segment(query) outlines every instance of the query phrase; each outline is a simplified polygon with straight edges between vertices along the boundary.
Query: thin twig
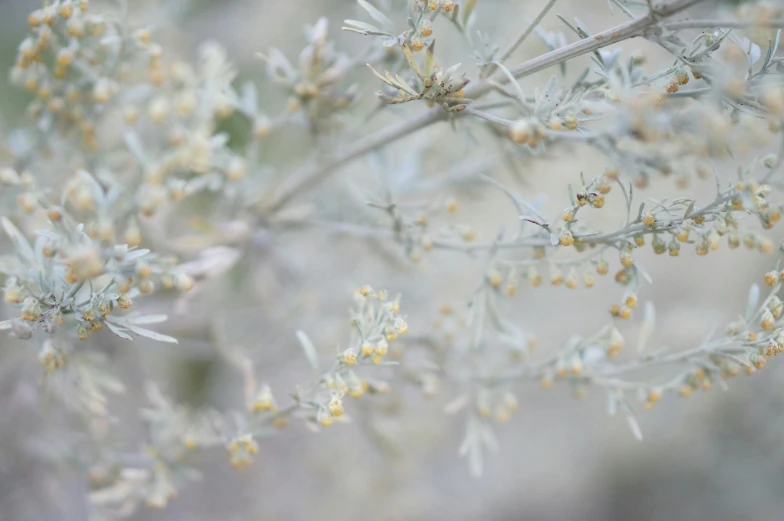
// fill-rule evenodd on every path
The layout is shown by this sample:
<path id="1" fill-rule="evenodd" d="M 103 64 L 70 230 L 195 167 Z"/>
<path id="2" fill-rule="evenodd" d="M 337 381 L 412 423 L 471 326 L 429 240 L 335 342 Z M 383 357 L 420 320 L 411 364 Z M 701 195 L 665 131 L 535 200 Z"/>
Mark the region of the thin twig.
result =
<path id="1" fill-rule="evenodd" d="M 500 59 L 501 62 L 505 61 L 523 42 L 533 31 L 539 24 L 553 6 L 558 0 L 549 0 L 536 17 L 528 26 L 525 30 L 509 47 L 502 55 Z"/>

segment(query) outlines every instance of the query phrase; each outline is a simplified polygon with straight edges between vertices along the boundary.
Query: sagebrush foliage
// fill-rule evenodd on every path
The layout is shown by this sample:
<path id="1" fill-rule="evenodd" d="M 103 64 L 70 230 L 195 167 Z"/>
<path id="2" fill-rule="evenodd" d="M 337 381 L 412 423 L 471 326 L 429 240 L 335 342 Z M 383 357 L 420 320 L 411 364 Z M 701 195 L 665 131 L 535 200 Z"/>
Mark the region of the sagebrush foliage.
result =
<path id="1" fill-rule="evenodd" d="M 550 0 L 508 47 L 474 27 L 483 12 L 477 0 L 358 0 L 358 20 L 346 20 L 344 29 L 374 39 L 371 48 L 338 50 L 330 43 L 326 18 L 306 30 L 306 46 L 294 61 L 275 48 L 260 54 L 270 78 L 289 98 L 286 107 L 263 106 L 254 83 L 237 84 L 235 68 L 219 44 L 203 43 L 193 62 L 168 54 L 148 28 L 129 27 L 115 3 L 91 5 L 85 0 L 52 1 L 28 15 L 29 35 L 20 43 L 10 82 L 29 92 L 28 121 L 5 130 L 0 168 L 2 225 L 11 248 L 0 260 L 6 317 L 0 329 L 37 347 L 43 385 L 58 389 L 58 398 L 81 423 L 89 446 L 75 443 L 78 463 L 90 469 L 94 519 L 113 519 L 130 514 L 141 504 L 163 508 L 198 467 L 193 451 L 221 447 L 234 467 L 247 467 L 263 447 L 263 439 L 298 421 L 318 431 L 344 419 L 344 400 L 391 391 L 373 366 L 390 366 L 394 386 L 412 382 L 432 397 L 443 382 L 452 413 L 463 411 L 468 429 L 461 448 L 473 472 L 481 472 L 483 450 L 495 448 L 494 423 L 507 421 L 517 406 L 512 384 L 522 379 L 537 379 L 545 389 L 561 381 L 579 398 L 592 386 L 607 391 L 610 412 L 625 415 L 634 434 L 641 437 L 632 404 L 639 400 L 646 409 L 669 395 L 688 396 L 742 372 L 753 373 L 784 349 L 783 304 L 778 295 L 784 271 L 773 270 L 763 277 L 771 292 L 762 300 L 755 285 L 739 319 L 722 334 L 684 351 L 645 349 L 656 324 L 652 304 L 643 306 L 638 352 L 619 362 L 627 342 L 617 324 L 634 318 L 648 275 L 634 256 L 641 247 L 677 258 L 686 247 L 703 256 L 725 244 L 770 254 L 778 249 L 765 233 L 780 221 L 784 207 L 778 195 L 784 146 L 784 57 L 779 47 L 784 10 L 769 3 L 750 4 L 729 12 L 709 5 L 710 19 L 689 17 L 699 0 L 649 2 L 607 1 L 629 21 L 594 35 L 578 21 L 561 17 L 569 35 L 545 31 L 538 25 L 558 3 Z M 432 331 L 409 331 L 400 298 L 365 285 L 356 289 L 346 340 L 326 366 L 313 339 L 301 331 L 294 331 L 313 370 L 313 380 L 282 398 L 245 352 L 222 345 L 215 348 L 242 376 L 246 394 L 239 413 L 195 409 L 173 403 L 151 381 L 146 389 L 151 407 L 141 412 L 149 428 L 143 447 L 118 449 L 122 434 L 112 423 L 107 394 L 125 390 L 101 354 L 105 335 L 176 343 L 177 339 L 146 327 L 166 321 L 166 315 L 144 313 L 146 295 L 194 291 L 238 262 L 260 229 L 271 232 L 309 227 L 356 235 L 393 246 L 414 264 L 436 249 L 483 259 L 478 287 L 461 306 L 442 305 Z M 437 185 L 414 182 L 410 198 L 383 189 L 362 194 L 372 213 L 358 212 L 355 222 L 336 222 L 316 210 L 287 212 L 294 202 L 333 178 L 350 161 L 367 161 L 388 144 L 444 121 L 459 131 L 490 136 L 498 150 L 467 163 L 463 155 Z M 503 300 L 517 296 L 524 284 L 590 288 L 612 271 L 621 290 L 604 326 L 538 358 L 531 355 L 536 339 L 505 314 Z M 566 209 L 548 218 L 497 175 L 500 166 L 563 153 L 576 146 L 592 147 L 606 156 L 606 165 L 590 165 L 559 195 Z M 444 217 L 457 212 L 461 202 L 442 195 L 448 186 L 474 181 L 476 190 L 500 190 L 517 209 L 518 229 L 480 241 L 468 214 L 456 225 Z M 187 242 L 155 236 L 179 205 L 207 193 L 217 200 L 215 216 L 205 215 L 203 235 Z M 265 138 L 291 125 L 314 143 L 311 154 L 292 172 L 278 172 L 261 152 Z M 658 201 L 637 201 L 651 179 L 666 176 L 683 192 L 694 178 L 716 178 L 716 196 L 708 201 L 680 193 Z M 647 38 L 671 55 L 671 66 L 650 71 L 644 56 L 604 48 L 630 38 Z M 606 207 L 610 192 L 622 193 L 626 219 L 616 230 L 591 229 L 581 218 Z M 462 63 L 441 63 L 435 41 L 446 31 L 456 31 L 473 51 Z M 351 129 L 352 125 L 402 104 L 416 107 L 416 114 L 368 134 Z M 540 38 L 550 51 L 513 67 L 515 51 L 529 38 Z M 525 92 L 521 79 L 554 66 L 551 81 Z M 357 99 L 377 89 L 378 105 L 369 115 L 357 110 Z M 588 54 L 591 62 L 579 75 L 567 74 L 567 62 Z M 641 370 L 662 369 L 660 377 L 634 378 Z M 228 120 L 239 120 L 247 132 L 226 130 Z M 727 172 L 729 157 L 746 165 L 736 172 Z"/>

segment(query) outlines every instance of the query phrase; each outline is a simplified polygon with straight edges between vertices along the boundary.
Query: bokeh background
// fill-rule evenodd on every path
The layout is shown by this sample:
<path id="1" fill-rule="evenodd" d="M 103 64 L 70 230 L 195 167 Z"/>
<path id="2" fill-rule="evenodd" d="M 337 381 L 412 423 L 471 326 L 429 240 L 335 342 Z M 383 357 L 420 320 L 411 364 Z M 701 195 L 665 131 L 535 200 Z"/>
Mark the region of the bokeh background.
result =
<path id="1" fill-rule="evenodd" d="M 350 402 L 348 412 L 356 421 L 315 434 L 297 425 L 261 442 L 256 464 L 240 473 L 232 468 L 221 450 L 205 454 L 199 466 L 204 478 L 187 486 L 165 511 L 141 509 L 133 520 L 237 521 L 254 519 L 391 520 L 548 520 L 669 521 L 674 519 L 723 521 L 780 519 L 784 508 L 784 407 L 781 400 L 784 368 L 776 358 L 764 370 L 729 382 L 729 393 L 715 388 L 686 400 L 669 398 L 639 417 L 645 440 L 636 442 L 622 417 L 608 417 L 603 392 L 590 392 L 583 401 L 574 401 L 566 385 L 543 391 L 533 382 L 515 386 L 521 409 L 498 432 L 501 452 L 487 459 L 484 477 L 473 479 L 456 453 L 465 427 L 461 418 L 444 415 L 443 408 L 455 391 L 446 386 L 432 401 L 402 382 L 390 382 L 403 391 L 377 403 Z M 239 377 L 219 356 L 214 344 L 222 342 L 245 348 L 279 397 L 308 378 L 308 368 L 294 335 L 296 328 L 308 331 L 326 357 L 343 338 L 351 290 L 364 282 L 401 293 L 412 332 L 427 332 L 440 304 L 465 300 L 480 279 L 484 264 L 450 252 L 433 253 L 416 265 L 401 260 L 394 247 L 316 229 L 281 232 L 258 230 L 255 245 L 232 270 L 198 290 L 164 328 L 181 340 L 176 346 L 106 339 L 113 366 L 132 391 L 111 405 L 121 422 L 116 426 L 131 443 L 142 436 L 137 406 L 144 403 L 142 381 L 151 377 L 180 402 L 230 409 L 241 407 L 242 391 Z M 262 106 L 277 107 L 286 101 L 265 78 L 255 52 L 274 46 L 294 58 L 303 45 L 301 26 L 326 15 L 336 46 L 351 53 L 365 48 L 370 40 L 339 31 L 343 19 L 360 17 L 352 0 L 205 0 L 161 2 L 131 1 L 131 16 L 154 26 L 170 52 L 193 56 L 199 43 L 211 38 L 225 45 L 243 78 L 259 82 Z M 36 353 L 4 336 L 0 340 L 0 405 L 0 520 L 86 520 L 86 475 L 65 465 L 55 467 L 35 457 L 42 447 L 57 451 L 63 422 L 38 384 Z M 654 302 L 657 312 L 656 343 L 677 348 L 693 345 L 743 311 L 749 286 L 775 265 L 776 259 L 745 250 L 729 251 L 725 246 L 704 259 L 685 249 L 679 258 L 639 255 L 655 282 L 641 291 L 641 300 Z M 607 277 L 593 289 L 525 288 L 509 305 L 509 316 L 538 338 L 541 353 L 559 347 L 573 334 L 589 334 L 606 321 L 606 310 L 622 291 Z M 603 158 L 591 150 L 577 147 L 520 164 L 521 180 L 498 172 L 526 200 L 548 195 L 542 211 L 555 216 L 566 204 L 566 185 L 603 172 Z M 446 125 L 416 135 L 382 154 L 390 177 L 406 155 L 424 149 L 432 159 L 418 175 L 435 178 L 468 157 L 461 142 Z M 453 220 L 477 227 L 480 239 L 490 239 L 502 224 L 514 223 L 514 209 L 498 193 L 473 186 L 451 192 L 461 204 Z M 512 40 L 543 2 L 479 0 L 479 26 L 504 42 Z M 7 70 L 25 30 L 26 15 L 39 1 L 1 0 L 0 5 L 0 70 Z M 576 17 L 596 32 L 625 20 L 620 13 L 610 14 L 604 0 L 562 0 L 541 27 L 566 32 L 553 13 Z M 303 147 L 296 128 L 272 137 L 264 150 L 265 160 L 285 170 L 298 163 Z M 26 94 L 11 88 L 0 79 L 0 111 L 5 128 L 22 120 Z M 444 61 L 462 61 L 471 75 L 474 69 L 460 41 L 440 21 L 439 52 Z M 343 184 L 308 195 L 320 209 L 341 216 Z M 344 167 L 337 177 L 369 190 L 379 189 L 362 161 Z M 621 220 L 620 194 L 612 193 L 605 212 L 592 212 L 593 226 L 610 228 Z M 623 43 L 623 49 L 644 51 L 653 67 L 668 60 L 655 46 L 636 40 Z M 709 180 L 693 182 L 686 193 L 711 201 L 715 184 Z M 675 190 L 673 178 L 654 182 L 644 196 L 657 197 Z M 515 56 L 519 61 L 547 50 L 532 37 Z M 371 106 L 376 85 L 364 78 L 361 84 L 364 110 Z M 525 79 L 526 93 L 546 83 L 550 70 Z M 727 7 L 708 0 L 694 16 L 710 16 Z M 368 123 L 373 128 L 417 111 L 405 106 L 388 119 Z M 171 301 L 148 299 L 145 309 L 171 311 Z M 726 176 L 733 165 L 718 165 Z"/>

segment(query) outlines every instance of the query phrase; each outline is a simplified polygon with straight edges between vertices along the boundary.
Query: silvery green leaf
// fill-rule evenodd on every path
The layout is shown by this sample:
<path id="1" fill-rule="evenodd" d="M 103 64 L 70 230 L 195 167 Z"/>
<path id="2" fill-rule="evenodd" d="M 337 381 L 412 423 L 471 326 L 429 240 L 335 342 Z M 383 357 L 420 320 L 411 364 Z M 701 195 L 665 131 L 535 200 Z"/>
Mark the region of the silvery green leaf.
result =
<path id="1" fill-rule="evenodd" d="M 168 319 L 168 316 L 164 314 L 154 314 L 156 315 L 134 316 L 126 316 L 125 319 L 127 323 L 132 324 L 152 324 L 164 322 Z"/>
<path id="2" fill-rule="evenodd" d="M 199 176 L 188 180 L 186 184 L 184 189 L 185 193 L 189 195 L 202 190 L 206 188 L 208 181 L 207 176 Z"/>
<path id="3" fill-rule="evenodd" d="M 45 238 L 39 236 L 35 238 L 34 245 L 33 244 L 35 256 L 37 266 L 43 266 L 46 264 L 45 259 L 43 252 L 44 247 L 47 241 Z"/>
<path id="4" fill-rule="evenodd" d="M 24 260 L 34 264 L 35 262 L 35 254 L 30 244 L 24 236 L 8 218 L 2 217 L 0 221 L 5 232 L 11 240 L 15 247 L 19 256 Z"/>
<path id="5" fill-rule="evenodd" d="M 47 294 L 50 292 L 51 288 L 48 283 L 44 278 L 39 270 L 33 268 L 29 268 L 28 272 L 30 276 L 36 283 L 42 292 L 42 293 Z"/>
<path id="6" fill-rule="evenodd" d="M 124 257 L 124 262 L 131 262 L 141 258 L 145 256 L 150 253 L 150 249 L 139 249 L 128 252 Z"/>
<path id="7" fill-rule="evenodd" d="M 652 279 L 649 273 L 639 264 L 635 263 L 634 266 L 637 271 L 649 284 L 653 284 Z"/>
<path id="8" fill-rule="evenodd" d="M 91 186 L 92 190 L 93 197 L 97 203 L 99 207 L 104 207 L 104 192 L 103 188 L 96 178 L 91 174 L 85 170 L 80 169 L 76 172 L 81 178 L 89 182 Z"/>
<path id="9" fill-rule="evenodd" d="M 385 15 L 365 0 L 356 0 L 359 4 L 368 14 L 372 18 L 376 21 L 381 24 L 381 26 L 391 34 L 395 32 L 395 27 L 392 21 Z"/>
<path id="10" fill-rule="evenodd" d="M 694 211 L 695 201 L 696 200 L 692 199 L 686 210 L 684 214 L 684 217 L 691 215 L 692 212 Z"/>
<path id="11" fill-rule="evenodd" d="M 399 84 L 402 89 L 403 90 L 410 95 L 415 97 L 420 94 L 411 86 L 399 75 L 395 75 L 395 78 Z"/>
<path id="12" fill-rule="evenodd" d="M 51 128 L 53 120 L 53 116 L 50 112 L 46 112 L 38 119 L 37 124 L 38 129 L 43 133 L 48 133 Z"/>
<path id="13" fill-rule="evenodd" d="M 46 230 L 37 230 L 35 233 L 40 236 L 49 239 L 56 240 L 60 238 L 61 237 L 57 234 L 53 232 Z"/>
<path id="14" fill-rule="evenodd" d="M 751 321 L 758 307 L 760 293 L 760 289 L 758 285 L 754 283 L 750 288 L 745 314 L 745 320 L 748 324 Z"/>
<path id="15" fill-rule="evenodd" d="M 116 203 L 119 199 L 122 194 L 125 193 L 125 189 L 118 185 L 111 185 L 108 190 L 104 201 L 105 205 L 104 208 L 107 210 L 111 209 Z"/>
<path id="16" fill-rule="evenodd" d="M 559 238 L 556 234 L 552 233 L 550 235 L 550 242 L 552 246 L 555 246 L 559 244 L 560 243 L 560 239 Z"/>
<path id="17" fill-rule="evenodd" d="M 123 136 L 126 145 L 137 161 L 141 165 L 147 165 L 147 156 L 142 142 L 137 133 L 133 131 L 126 131 Z"/>
<path id="18" fill-rule="evenodd" d="M 228 142 L 230 137 L 227 132 L 219 132 L 211 137 L 210 141 L 210 145 L 215 148 L 224 147 Z"/>
<path id="19" fill-rule="evenodd" d="M 460 62 L 449 67 L 445 72 L 445 81 L 455 72 L 460 68 L 462 64 Z"/>
<path id="20" fill-rule="evenodd" d="M 0 321 L 0 330 L 12 329 L 12 321 L 10 320 L 3 320 L 5 321 Z"/>
<path id="21" fill-rule="evenodd" d="M 471 20 L 471 16 L 476 6 L 478 0 L 468 0 L 463 4 L 462 19 L 462 24 L 466 28 Z"/>
<path id="22" fill-rule="evenodd" d="M 479 422 L 472 417 L 469 420 L 466 435 L 459 449 L 458 454 L 462 457 L 467 457 L 468 463 L 469 471 L 473 477 L 477 477 L 481 476 L 483 467 L 482 454 L 482 444 L 481 435 L 478 430 L 479 428 Z"/>
<path id="23" fill-rule="evenodd" d="M 319 367 L 317 351 L 313 343 L 310 339 L 307 334 L 300 330 L 299 329 L 296 333 L 297 338 L 314 372 L 318 373 Z"/>
<path id="24" fill-rule="evenodd" d="M 473 304 L 472 309 L 473 313 L 470 317 L 470 325 L 478 324 L 474 329 L 474 334 L 472 335 L 471 348 L 476 348 L 481 344 L 484 331 L 484 327 L 483 327 L 485 318 L 487 298 L 485 293 L 482 293 L 479 299 Z"/>
<path id="25" fill-rule="evenodd" d="M 643 437 L 639 424 L 634 415 L 630 413 L 626 413 L 626 419 L 627 423 L 634 436 L 637 440 L 642 441 Z"/>
<path id="26" fill-rule="evenodd" d="M 444 408 L 444 412 L 449 415 L 454 414 L 465 408 L 468 404 L 470 400 L 469 394 L 462 394 L 457 397 L 449 402 Z"/>
<path id="27" fill-rule="evenodd" d="M 608 415 L 613 416 L 617 413 L 617 400 L 616 395 L 612 392 L 608 390 L 608 398 L 607 407 Z"/>
<path id="28" fill-rule="evenodd" d="M 242 106 L 244 110 L 251 114 L 256 114 L 258 111 L 258 107 L 257 92 L 255 84 L 250 81 L 248 81 L 242 84 L 242 95 L 241 93 Z"/>
<path id="29" fill-rule="evenodd" d="M 646 343 L 655 330 L 655 310 L 652 302 L 646 302 L 644 314 L 644 318 L 639 337 L 638 352 L 643 352 Z"/>
<path id="30" fill-rule="evenodd" d="M 496 437 L 493 431 L 488 424 L 482 423 L 480 426 L 480 432 L 481 438 L 484 444 L 488 448 L 493 451 L 498 451 L 500 447 Z"/>
<path id="31" fill-rule="evenodd" d="M 553 95 L 557 86 L 557 78 L 554 74 L 553 76 L 551 76 L 546 85 L 544 91 L 544 96 L 548 97 Z"/>
<path id="32" fill-rule="evenodd" d="M 222 189 L 224 183 L 224 179 L 222 175 L 213 174 L 215 175 L 206 176 L 208 180 L 207 189 L 213 192 L 216 192 Z"/>
<path id="33" fill-rule="evenodd" d="M 166 335 L 150 330 L 126 323 L 127 329 L 136 334 L 143 337 L 162 342 L 178 344 L 178 341 L 176 338 Z"/>
<path id="34" fill-rule="evenodd" d="M 133 341 L 133 338 L 129 335 L 124 330 L 108 321 L 105 321 L 107 327 L 116 335 L 121 338 L 128 340 Z"/>
<path id="35" fill-rule="evenodd" d="M 367 23 L 355 20 L 348 19 L 343 22 L 347 25 L 341 29 L 361 34 L 366 35 L 385 35 L 387 34 L 377 27 Z"/>

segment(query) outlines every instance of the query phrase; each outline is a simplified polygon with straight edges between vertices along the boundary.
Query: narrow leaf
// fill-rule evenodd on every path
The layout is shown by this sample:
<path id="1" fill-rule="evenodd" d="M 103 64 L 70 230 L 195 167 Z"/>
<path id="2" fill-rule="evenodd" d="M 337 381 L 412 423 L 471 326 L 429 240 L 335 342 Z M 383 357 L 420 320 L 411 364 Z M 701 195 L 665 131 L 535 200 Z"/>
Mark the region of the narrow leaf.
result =
<path id="1" fill-rule="evenodd" d="M 383 26 L 387 30 L 391 33 L 395 32 L 395 27 L 392 21 L 385 15 L 380 11 L 365 0 L 357 0 L 359 4 L 368 14 L 372 18 Z"/>
<path id="2" fill-rule="evenodd" d="M 318 357 L 316 349 L 313 343 L 306 333 L 300 330 L 297 330 L 296 335 L 310 364 L 315 372 L 318 373 L 319 369 Z"/>
<path id="3" fill-rule="evenodd" d="M 140 336 L 148 338 L 154 340 L 167 343 L 172 343 L 176 344 L 179 342 L 176 338 L 166 335 L 144 328 L 129 324 L 125 326 L 132 332 Z"/>

